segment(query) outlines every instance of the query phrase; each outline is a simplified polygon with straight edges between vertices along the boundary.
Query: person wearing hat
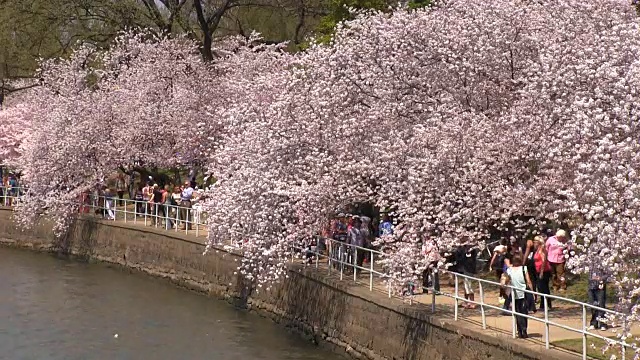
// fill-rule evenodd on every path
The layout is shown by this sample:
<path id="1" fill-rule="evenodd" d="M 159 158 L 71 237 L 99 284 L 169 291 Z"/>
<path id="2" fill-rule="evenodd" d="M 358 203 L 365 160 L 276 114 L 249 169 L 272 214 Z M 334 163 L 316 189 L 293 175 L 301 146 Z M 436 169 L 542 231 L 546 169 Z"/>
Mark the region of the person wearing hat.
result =
<path id="1" fill-rule="evenodd" d="M 552 273 L 552 279 L 554 291 L 559 291 L 557 290 L 566 291 L 565 266 L 565 251 L 567 248 L 567 235 L 565 230 L 559 229 L 554 236 L 550 237 L 547 241 L 545 245 L 547 253 L 548 261 L 551 267 Z"/>

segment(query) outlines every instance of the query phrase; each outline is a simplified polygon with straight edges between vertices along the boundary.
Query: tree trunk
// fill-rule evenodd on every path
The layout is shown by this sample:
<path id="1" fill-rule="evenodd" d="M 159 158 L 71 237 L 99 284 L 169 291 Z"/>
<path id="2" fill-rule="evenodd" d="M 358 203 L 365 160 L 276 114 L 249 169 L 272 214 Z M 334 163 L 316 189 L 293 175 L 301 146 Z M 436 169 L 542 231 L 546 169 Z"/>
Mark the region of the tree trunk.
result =
<path id="1" fill-rule="evenodd" d="M 213 60 L 212 45 L 212 38 L 211 34 L 205 32 L 202 46 L 200 50 L 204 60 L 209 61 Z"/>

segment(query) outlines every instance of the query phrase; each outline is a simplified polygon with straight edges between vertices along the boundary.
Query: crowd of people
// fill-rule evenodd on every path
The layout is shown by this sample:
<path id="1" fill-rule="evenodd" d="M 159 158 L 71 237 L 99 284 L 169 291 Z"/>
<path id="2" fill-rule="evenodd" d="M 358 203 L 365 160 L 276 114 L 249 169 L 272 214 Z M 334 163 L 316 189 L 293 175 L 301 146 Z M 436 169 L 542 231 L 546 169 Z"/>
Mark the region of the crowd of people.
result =
<path id="1" fill-rule="evenodd" d="M 198 202 L 201 198 L 201 193 L 196 190 L 193 181 L 185 181 L 182 185 L 166 184 L 162 186 L 150 179 L 139 183 L 129 197 L 136 202 L 133 209 L 135 217 L 150 217 L 149 226 L 162 226 L 168 229 L 179 228 L 183 230 L 191 230 L 196 217 L 200 216 L 201 210 Z M 127 191 L 126 182 L 123 175 L 119 175 L 115 180 L 115 187 L 112 181 L 105 182 L 103 186 L 99 186 L 94 192 L 86 192 L 82 195 L 80 212 L 88 213 L 91 207 L 95 208 L 97 213 L 101 214 L 104 218 L 111 220 L 115 219 L 116 204 L 120 206 L 126 206 L 124 195 Z"/>
<path id="2" fill-rule="evenodd" d="M 494 248 L 493 255 L 490 264 L 490 271 L 495 271 L 495 275 L 501 284 L 499 300 L 505 310 L 511 310 L 513 300 L 515 309 L 518 313 L 525 314 L 535 313 L 539 310 L 553 310 L 553 299 L 543 295 L 551 295 L 551 291 L 562 294 L 566 292 L 567 286 L 566 270 L 565 265 L 570 252 L 566 230 L 559 229 L 554 235 L 546 238 L 542 235 L 536 236 L 521 244 L 514 242 L 502 242 Z M 601 308 L 605 308 L 606 298 L 606 283 L 608 278 L 606 269 L 593 265 L 589 274 L 588 289 L 589 303 Z M 603 319 L 605 315 L 601 310 L 592 309 L 589 329 L 607 330 L 608 326 Z M 527 338 L 527 317 L 517 316 L 518 336 Z M 540 293 L 542 296 L 535 296 L 522 290 L 528 290 Z M 512 287 L 514 291 L 509 290 L 508 285 Z"/>
<path id="3" fill-rule="evenodd" d="M 493 250 L 493 254 L 489 263 L 489 271 L 494 273 L 501 285 L 498 301 L 504 310 L 515 310 L 518 314 L 529 315 L 543 309 L 554 310 L 552 298 L 543 295 L 562 294 L 567 290 L 567 281 L 565 265 L 571 251 L 566 230 L 559 229 L 551 236 L 538 235 L 520 242 L 502 240 Z M 371 252 L 354 250 L 358 248 L 373 249 L 373 242 L 377 237 L 393 234 L 394 224 L 385 213 L 379 221 L 365 216 L 339 214 L 324 231 L 317 241 L 307 244 L 307 259 L 312 258 L 317 250 L 326 251 L 334 266 L 338 267 L 345 263 L 357 270 L 369 259 Z M 473 281 L 479 270 L 478 260 L 481 253 L 480 249 L 470 241 L 464 241 L 462 245 L 449 254 L 433 249 L 434 244 L 425 241 L 422 245 L 424 255 L 433 257 L 434 252 L 440 256 L 426 260 L 429 265 L 422 275 L 423 294 L 432 288 L 437 294 L 440 290 L 439 276 L 436 266 L 440 259 L 445 259 L 451 271 L 464 275 L 463 280 L 464 301 L 459 305 L 470 310 L 477 308 Z M 589 304 L 605 309 L 606 299 L 607 270 L 594 265 L 589 275 L 588 286 Z M 607 330 L 604 311 L 592 309 L 589 329 Z M 524 316 L 516 316 L 517 331 L 519 338 L 528 338 L 528 319 Z M 414 295 L 415 284 L 409 283 L 403 295 Z M 539 293 L 541 296 L 530 294 L 527 290 Z"/>
<path id="4" fill-rule="evenodd" d="M 382 214 L 381 218 L 373 218 L 366 216 L 340 213 L 328 223 L 318 236 L 310 240 L 302 241 L 301 246 L 306 260 L 310 262 L 318 252 L 326 253 L 335 268 L 343 268 L 349 272 L 353 267 L 357 273 L 365 263 L 371 261 L 371 252 L 365 250 L 374 248 L 373 243 L 376 238 L 382 235 L 389 235 L 393 233 L 393 224 L 387 214 Z M 349 264 L 346 268 L 343 264 Z"/>
<path id="5" fill-rule="evenodd" d="M 3 206 L 13 206 L 14 198 L 20 196 L 20 190 L 18 178 L 17 174 L 10 174 L 2 177 L 2 183 L 0 187 L 0 196 L 3 202 Z"/>

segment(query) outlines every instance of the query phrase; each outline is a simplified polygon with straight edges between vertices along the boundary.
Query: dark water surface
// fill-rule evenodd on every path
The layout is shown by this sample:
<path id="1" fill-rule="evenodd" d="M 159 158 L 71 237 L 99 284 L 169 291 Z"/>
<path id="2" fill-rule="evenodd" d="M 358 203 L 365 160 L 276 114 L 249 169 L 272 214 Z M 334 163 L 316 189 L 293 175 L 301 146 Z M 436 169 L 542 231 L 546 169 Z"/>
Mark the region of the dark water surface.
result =
<path id="1" fill-rule="evenodd" d="M 0 359 L 227 359 L 232 360 L 343 359 L 338 355 L 317 347 L 271 322 L 256 315 L 237 310 L 228 304 L 177 288 L 161 280 L 150 278 L 140 274 L 131 274 L 101 265 L 81 263 L 60 259 L 47 255 L 0 247 Z"/>

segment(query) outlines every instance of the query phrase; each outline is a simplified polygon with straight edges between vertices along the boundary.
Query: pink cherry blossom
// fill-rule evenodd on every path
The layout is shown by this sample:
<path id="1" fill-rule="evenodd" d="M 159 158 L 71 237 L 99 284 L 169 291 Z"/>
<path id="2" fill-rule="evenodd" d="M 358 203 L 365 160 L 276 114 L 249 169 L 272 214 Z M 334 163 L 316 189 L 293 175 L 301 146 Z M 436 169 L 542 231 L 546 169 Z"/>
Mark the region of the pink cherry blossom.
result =
<path id="1" fill-rule="evenodd" d="M 0 165 L 17 165 L 13 162 L 20 154 L 19 148 L 23 141 L 29 134 L 31 130 L 31 124 L 30 117 L 35 111 L 29 103 L 17 103 L 15 104 L 9 104 L 0 110 Z"/>

